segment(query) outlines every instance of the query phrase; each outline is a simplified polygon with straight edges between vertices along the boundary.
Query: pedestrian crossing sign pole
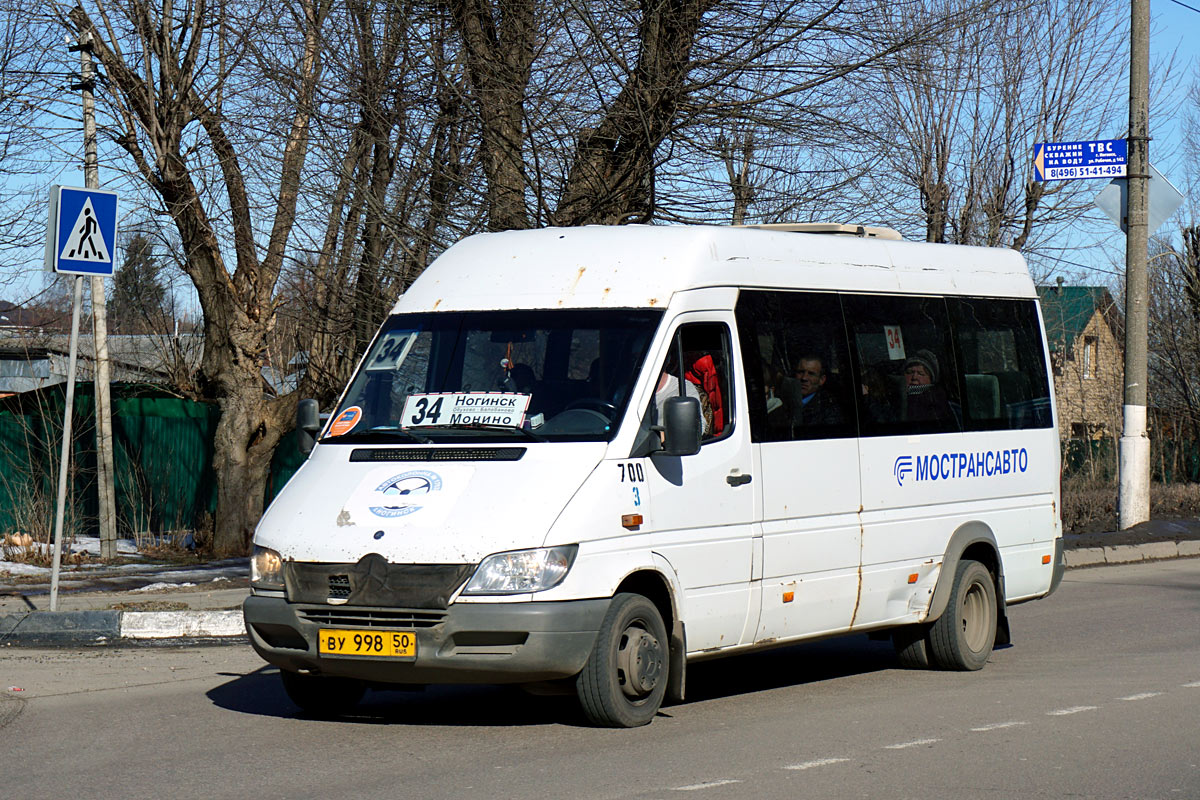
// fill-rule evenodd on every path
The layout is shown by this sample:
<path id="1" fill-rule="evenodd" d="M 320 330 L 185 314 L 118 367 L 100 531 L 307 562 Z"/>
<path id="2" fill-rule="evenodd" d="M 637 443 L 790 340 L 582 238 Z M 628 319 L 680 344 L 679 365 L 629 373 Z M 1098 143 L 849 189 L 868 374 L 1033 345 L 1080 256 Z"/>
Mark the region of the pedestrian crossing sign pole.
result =
<path id="1" fill-rule="evenodd" d="M 73 296 L 68 368 L 56 506 L 49 610 L 56 612 L 70 450 L 78 344 L 79 321 L 81 313 L 83 275 L 93 276 L 93 289 L 103 281 L 96 279 L 113 276 L 117 226 L 117 196 L 115 192 L 96 188 L 84 189 L 56 185 L 51 187 L 44 265 L 48 271 L 72 276 Z M 103 364 L 101 337 L 97 335 L 95 344 L 96 364 Z"/>
<path id="2" fill-rule="evenodd" d="M 114 258 L 117 230 L 117 193 L 109 190 L 54 186 L 50 190 L 50 206 L 45 255 L 45 266 L 48 271 L 67 274 L 112 277 L 114 270 Z"/>

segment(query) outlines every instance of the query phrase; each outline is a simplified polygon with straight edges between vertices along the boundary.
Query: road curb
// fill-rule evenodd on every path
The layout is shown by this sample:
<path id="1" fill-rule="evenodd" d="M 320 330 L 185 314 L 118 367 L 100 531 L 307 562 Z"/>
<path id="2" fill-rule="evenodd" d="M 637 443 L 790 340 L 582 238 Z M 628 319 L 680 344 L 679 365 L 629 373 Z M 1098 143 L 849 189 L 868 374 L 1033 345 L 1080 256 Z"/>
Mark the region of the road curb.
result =
<path id="1" fill-rule="evenodd" d="M 66 611 L 60 612 L 38 611 L 0 616 L 0 646 L 81 646 L 114 644 L 123 641 L 180 639 L 200 637 L 211 639 L 239 637 L 246 634 L 241 610 L 216 611 L 128 612 L 104 610 L 100 611 Z"/>
<path id="2" fill-rule="evenodd" d="M 1150 560 L 1159 560 L 1183 557 L 1200 557 L 1200 540 L 1187 540 L 1179 542 L 1166 541 L 1132 545 L 1125 545 L 1068 549 L 1064 552 L 1066 568 L 1135 563 Z"/>
<path id="3" fill-rule="evenodd" d="M 124 612 L 120 622 L 120 636 L 127 639 L 158 639 L 196 636 L 211 637 L 243 636 L 246 632 L 242 612 L 238 610 L 221 611 Z"/>
<path id="4" fill-rule="evenodd" d="M 95 645 L 108 644 L 119 637 L 121 611 L 75 611 L 65 612 L 33 611 L 21 614 L 12 614 L 0 617 L 0 643 L 7 645 Z"/>

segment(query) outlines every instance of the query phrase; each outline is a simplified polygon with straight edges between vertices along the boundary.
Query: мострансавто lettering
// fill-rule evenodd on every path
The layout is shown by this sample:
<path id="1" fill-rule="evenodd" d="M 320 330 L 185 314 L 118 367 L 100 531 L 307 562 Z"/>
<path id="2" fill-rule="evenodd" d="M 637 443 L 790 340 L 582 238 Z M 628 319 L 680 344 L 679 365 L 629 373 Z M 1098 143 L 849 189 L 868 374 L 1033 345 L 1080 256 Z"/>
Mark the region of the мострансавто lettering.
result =
<path id="1" fill-rule="evenodd" d="M 993 450 L 969 453 L 949 453 L 915 456 L 914 477 L 916 481 L 935 481 L 941 479 L 949 479 L 973 477 L 987 477 L 1027 471 L 1028 465 L 1028 452 L 1024 447 L 1019 449 Z"/>

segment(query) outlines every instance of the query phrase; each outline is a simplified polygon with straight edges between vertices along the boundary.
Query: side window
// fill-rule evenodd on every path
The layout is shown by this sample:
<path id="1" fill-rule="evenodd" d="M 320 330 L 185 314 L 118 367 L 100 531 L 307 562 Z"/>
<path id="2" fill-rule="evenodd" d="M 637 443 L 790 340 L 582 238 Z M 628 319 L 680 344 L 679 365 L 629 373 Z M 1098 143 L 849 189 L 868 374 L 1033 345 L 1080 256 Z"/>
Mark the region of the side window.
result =
<path id="1" fill-rule="evenodd" d="M 1034 300 L 954 299 L 947 301 L 956 332 L 957 354 L 964 378 L 963 408 L 965 429 L 972 430 L 1043 428 L 1051 426 L 1050 389 L 1047 377 L 1041 333 Z"/>
<path id="2" fill-rule="evenodd" d="M 729 337 L 728 327 L 720 323 L 694 323 L 680 326 L 672 341 L 671 349 L 660 371 L 650 412 L 655 423 L 661 418 L 661 412 L 667 398 L 679 395 L 694 397 L 701 403 L 703 429 L 701 443 L 725 436 L 731 430 L 733 417 L 733 399 Z M 682 370 L 680 359 L 682 351 Z"/>
<path id="3" fill-rule="evenodd" d="M 951 346 L 950 324 L 943 298 L 864 295 L 843 295 L 843 305 L 860 378 L 861 391 L 857 395 L 861 433 L 865 436 L 952 432 L 961 430 L 961 382 Z"/>
<path id="4" fill-rule="evenodd" d="M 740 292 L 736 313 L 749 394 L 752 441 L 760 442 L 851 437 L 855 435 L 854 400 L 854 380 L 851 372 L 841 304 L 837 294 L 752 290 Z"/>

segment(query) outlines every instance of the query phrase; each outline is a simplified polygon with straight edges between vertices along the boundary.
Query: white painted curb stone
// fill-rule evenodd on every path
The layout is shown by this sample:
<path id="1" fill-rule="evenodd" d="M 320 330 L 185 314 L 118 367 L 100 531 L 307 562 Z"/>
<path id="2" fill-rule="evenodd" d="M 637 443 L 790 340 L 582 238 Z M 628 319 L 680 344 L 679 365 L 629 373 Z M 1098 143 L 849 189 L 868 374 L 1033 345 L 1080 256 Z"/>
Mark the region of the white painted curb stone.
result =
<path id="1" fill-rule="evenodd" d="M 120 634 L 121 638 L 142 639 L 173 638 L 194 636 L 205 637 L 240 636 L 246 633 L 242 612 L 238 610 L 219 611 L 123 612 L 121 619 Z"/>

